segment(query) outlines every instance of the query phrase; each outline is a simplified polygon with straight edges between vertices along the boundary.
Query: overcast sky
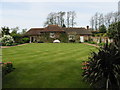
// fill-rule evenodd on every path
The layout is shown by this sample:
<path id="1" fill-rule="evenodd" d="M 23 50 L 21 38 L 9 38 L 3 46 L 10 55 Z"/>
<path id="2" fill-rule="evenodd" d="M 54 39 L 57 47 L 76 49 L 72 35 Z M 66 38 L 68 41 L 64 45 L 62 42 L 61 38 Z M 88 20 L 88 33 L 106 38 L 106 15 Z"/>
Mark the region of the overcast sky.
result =
<path id="1" fill-rule="evenodd" d="M 111 0 L 106 0 L 106 2 L 101 2 L 98 0 L 100 2 L 96 2 L 93 0 L 91 0 L 89 3 L 88 0 L 83 0 L 87 2 L 81 2 L 77 0 L 66 0 L 66 2 L 62 0 L 59 2 L 55 2 L 55 0 L 52 0 L 48 2 L 48 0 L 29 0 L 2 0 L 0 4 L 0 22 L 1 26 L 9 26 L 11 28 L 18 26 L 22 29 L 22 28 L 26 28 L 29 29 L 35 27 L 43 27 L 43 25 L 46 20 L 47 15 L 51 12 L 65 11 L 75 11 L 77 15 L 76 20 L 77 24 L 76 27 L 84 27 L 88 25 L 89 25 L 89 21 L 91 17 L 92 16 L 97 12 L 103 13 L 105 14 L 109 12 L 114 12 L 118 10 L 118 0 L 113 1 Z"/>

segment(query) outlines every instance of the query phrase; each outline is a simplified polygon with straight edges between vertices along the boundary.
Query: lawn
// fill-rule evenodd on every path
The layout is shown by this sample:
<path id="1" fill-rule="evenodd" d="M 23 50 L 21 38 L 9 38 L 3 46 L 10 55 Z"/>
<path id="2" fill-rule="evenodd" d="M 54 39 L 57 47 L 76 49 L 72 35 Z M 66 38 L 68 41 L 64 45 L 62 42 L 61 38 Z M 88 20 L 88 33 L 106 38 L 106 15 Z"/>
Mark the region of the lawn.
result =
<path id="1" fill-rule="evenodd" d="M 4 62 L 8 61 L 9 62 L 13 62 L 13 64 L 16 69 L 12 72 L 7 75 L 3 78 L 3 88 L 89 88 L 90 86 L 82 80 L 82 71 L 84 70 L 81 70 L 82 65 L 82 61 L 85 61 L 89 55 L 91 51 L 92 50 L 96 50 L 96 48 L 95 47 L 82 44 L 78 43 L 54 43 L 31 43 L 33 44 L 28 44 L 20 46 L 12 47 L 3 49 L 3 60 Z"/>

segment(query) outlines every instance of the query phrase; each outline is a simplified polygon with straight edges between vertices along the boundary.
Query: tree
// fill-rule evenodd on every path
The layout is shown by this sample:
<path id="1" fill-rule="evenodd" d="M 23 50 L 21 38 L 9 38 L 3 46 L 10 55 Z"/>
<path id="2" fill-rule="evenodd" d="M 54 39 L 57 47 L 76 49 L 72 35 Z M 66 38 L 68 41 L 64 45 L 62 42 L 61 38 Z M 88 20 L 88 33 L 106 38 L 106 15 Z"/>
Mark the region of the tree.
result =
<path id="1" fill-rule="evenodd" d="M 93 31 L 94 29 L 94 17 L 91 17 L 90 24 L 92 28 Z"/>
<path id="2" fill-rule="evenodd" d="M 14 27 L 16 28 L 11 28 L 12 32 L 11 31 L 11 35 L 16 34 L 17 34 L 18 30 L 19 32 L 19 27 Z"/>
<path id="3" fill-rule="evenodd" d="M 113 16 L 112 11 L 110 14 L 109 12 L 106 16 L 105 14 L 105 22 L 107 29 L 109 26 L 112 22 L 112 14 Z"/>
<path id="4" fill-rule="evenodd" d="M 60 12 L 57 13 L 53 12 L 49 13 L 47 17 L 47 20 L 44 24 L 44 26 L 51 25 L 58 25 L 62 26 L 64 23 L 64 18 L 65 12 L 60 11 Z"/>
<path id="5" fill-rule="evenodd" d="M 98 19 L 98 27 L 101 27 L 99 26 L 104 25 L 104 18 L 102 13 L 100 13 Z"/>
<path id="6" fill-rule="evenodd" d="M 1 27 L 2 31 L 2 36 L 6 35 L 10 35 L 10 31 L 9 27 L 3 26 L 5 27 Z"/>
<path id="7" fill-rule="evenodd" d="M 27 29 L 22 29 L 22 30 L 21 34 L 25 34 L 27 31 Z"/>
<path id="8" fill-rule="evenodd" d="M 109 12 L 111 13 L 106 13 L 108 14 L 104 15 L 101 13 L 95 13 L 95 15 L 91 17 L 90 22 L 92 28 L 96 30 L 102 25 L 104 24 L 108 30 L 109 25 L 118 21 L 119 21 L 120 14 L 117 12 Z"/>
<path id="9" fill-rule="evenodd" d="M 70 25 L 70 19 L 71 13 L 69 12 L 71 11 L 67 12 L 67 27 L 71 26 Z"/>
<path id="10" fill-rule="evenodd" d="M 76 25 L 75 19 L 76 15 L 75 11 L 71 11 L 67 12 L 67 18 L 65 18 L 66 12 L 61 11 L 56 13 L 54 12 L 52 12 L 48 14 L 46 22 L 44 23 L 44 27 L 48 25 L 58 25 L 62 27 L 64 23 L 65 26 L 65 20 L 66 22 L 67 27 L 71 27 L 69 26 L 74 27 L 75 23 Z"/>
<path id="11" fill-rule="evenodd" d="M 117 44 L 120 48 L 120 22 L 116 22 L 118 23 L 114 23 L 109 26 L 108 31 L 108 35 L 110 39 L 111 37 L 114 41 L 116 45 Z"/>
<path id="12" fill-rule="evenodd" d="M 65 19 L 64 18 L 65 12 L 59 11 L 61 12 L 58 12 L 60 19 L 60 25 L 61 27 L 64 23 Z"/>
<path id="13" fill-rule="evenodd" d="M 99 32 L 102 33 L 106 33 L 106 26 L 105 25 L 101 25 L 99 28 Z"/>
<path id="14" fill-rule="evenodd" d="M 76 24 L 75 19 L 76 15 L 75 11 L 72 11 L 71 14 L 71 25 L 72 27 Z"/>
<path id="15" fill-rule="evenodd" d="M 96 13 L 94 17 L 95 21 L 95 30 L 98 30 L 98 13 Z"/>

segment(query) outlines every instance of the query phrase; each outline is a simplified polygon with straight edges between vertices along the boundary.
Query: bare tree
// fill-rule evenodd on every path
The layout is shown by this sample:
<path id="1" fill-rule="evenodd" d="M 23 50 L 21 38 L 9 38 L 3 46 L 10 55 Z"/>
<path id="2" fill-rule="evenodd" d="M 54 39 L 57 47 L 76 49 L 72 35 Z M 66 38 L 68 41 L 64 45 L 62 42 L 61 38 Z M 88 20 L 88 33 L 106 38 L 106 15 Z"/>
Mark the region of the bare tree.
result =
<path id="1" fill-rule="evenodd" d="M 95 13 L 95 15 L 91 17 L 90 22 L 92 29 L 98 30 L 101 25 L 105 25 L 107 29 L 109 26 L 109 25 L 118 21 L 119 21 L 119 16 L 120 16 L 118 12 L 109 12 L 111 13 L 106 13 L 108 14 L 104 15 L 101 13 Z"/>
<path id="2" fill-rule="evenodd" d="M 67 27 L 71 26 L 70 25 L 70 19 L 71 13 L 69 12 L 71 11 L 67 12 Z"/>
<path id="3" fill-rule="evenodd" d="M 76 15 L 75 11 L 72 11 L 71 14 L 71 25 L 72 27 L 76 24 L 75 19 Z"/>
<path id="4" fill-rule="evenodd" d="M 114 12 L 116 13 L 113 13 L 112 18 L 112 23 L 119 21 L 118 20 L 118 16 L 119 16 L 118 12 Z"/>
<path id="5" fill-rule="evenodd" d="M 99 26 L 104 25 L 104 18 L 102 13 L 99 13 L 98 20 L 98 27 L 101 27 Z"/>
<path id="6" fill-rule="evenodd" d="M 107 29 L 111 23 L 113 13 L 112 15 L 112 11 L 110 14 L 109 12 L 106 16 L 105 14 L 105 22 Z"/>
<path id="7" fill-rule="evenodd" d="M 56 12 L 52 12 L 48 14 L 46 22 L 45 21 L 44 26 L 50 25 L 54 25 L 52 24 L 57 25 L 63 26 L 63 23 L 65 26 L 65 21 L 68 21 L 66 22 L 67 26 L 68 27 L 72 26 L 72 27 L 76 24 L 75 19 L 76 15 L 75 11 L 71 11 L 67 12 L 67 18 L 65 18 L 66 12 L 63 12 L 62 11 L 55 13 Z"/>
<path id="8" fill-rule="evenodd" d="M 61 27 L 64 23 L 65 18 L 64 20 L 64 18 L 65 12 L 60 11 L 59 13 L 58 11 L 60 23 Z"/>
<path id="9" fill-rule="evenodd" d="M 98 13 L 96 13 L 94 17 L 95 21 L 95 30 L 98 30 Z"/>
<path id="10" fill-rule="evenodd" d="M 94 29 L 94 17 L 91 17 L 90 22 L 90 24 L 93 31 Z"/>

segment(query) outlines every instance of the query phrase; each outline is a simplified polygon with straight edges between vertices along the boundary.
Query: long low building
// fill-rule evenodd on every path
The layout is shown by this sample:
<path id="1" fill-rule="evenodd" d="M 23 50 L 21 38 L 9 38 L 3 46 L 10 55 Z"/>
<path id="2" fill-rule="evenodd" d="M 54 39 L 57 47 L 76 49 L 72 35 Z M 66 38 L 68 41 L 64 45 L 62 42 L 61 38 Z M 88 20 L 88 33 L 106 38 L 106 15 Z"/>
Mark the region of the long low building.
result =
<path id="1" fill-rule="evenodd" d="M 27 33 L 26 31 L 26 35 L 30 37 L 30 43 L 33 42 L 52 42 L 56 39 L 60 40 L 62 42 L 85 42 L 83 41 L 88 40 L 89 36 L 91 36 L 92 33 L 91 32 L 88 26 L 86 27 L 88 28 L 70 28 L 72 27 L 68 28 L 64 27 L 60 27 L 57 25 L 48 25 L 47 27 L 43 28 L 31 28 Z"/>

